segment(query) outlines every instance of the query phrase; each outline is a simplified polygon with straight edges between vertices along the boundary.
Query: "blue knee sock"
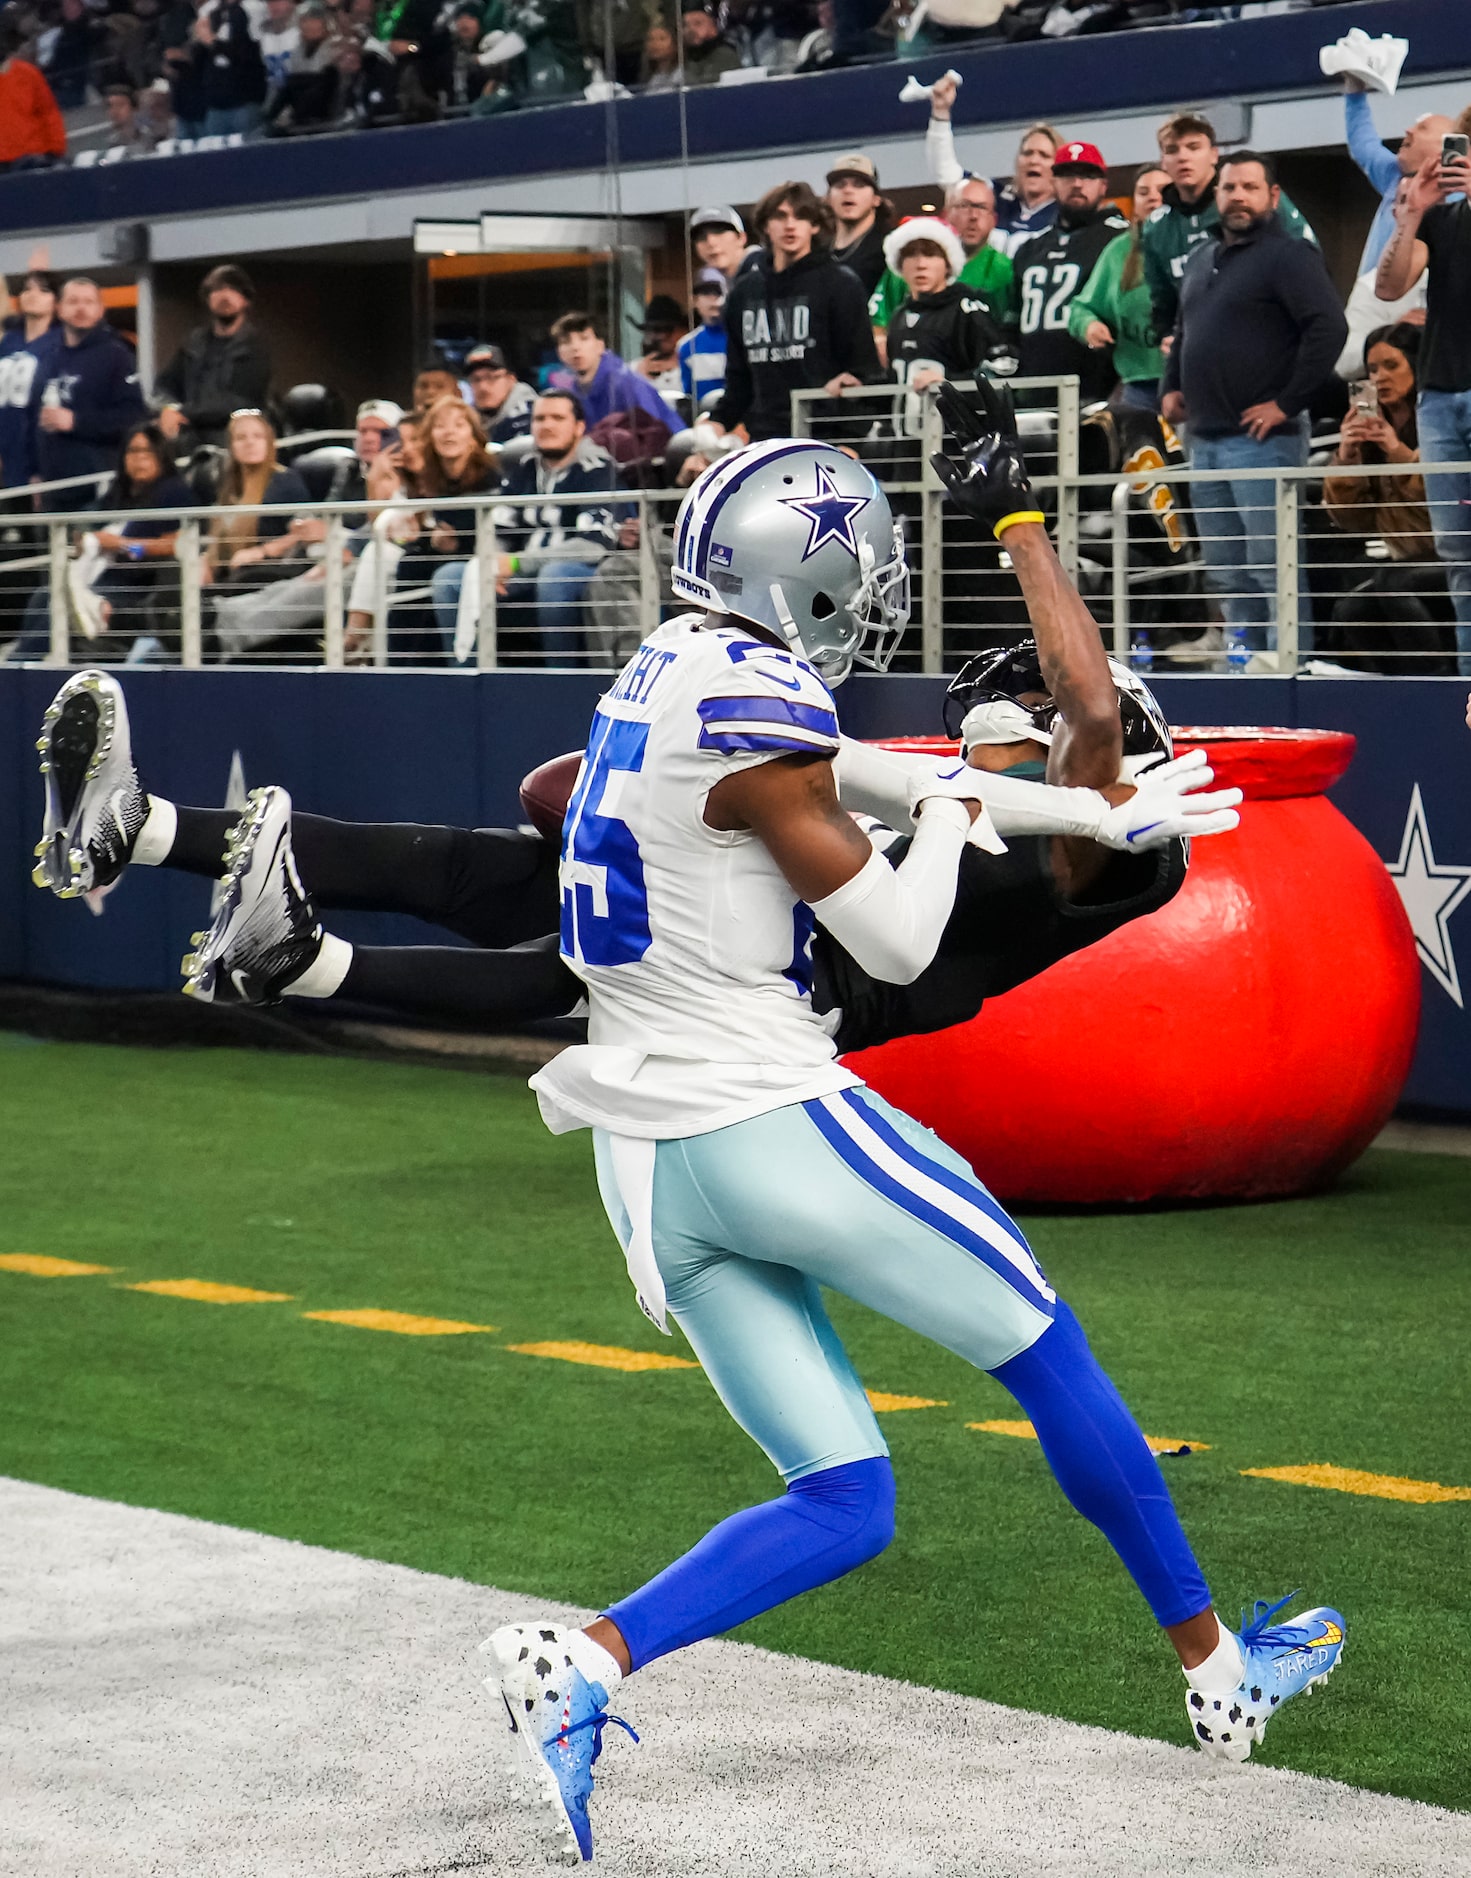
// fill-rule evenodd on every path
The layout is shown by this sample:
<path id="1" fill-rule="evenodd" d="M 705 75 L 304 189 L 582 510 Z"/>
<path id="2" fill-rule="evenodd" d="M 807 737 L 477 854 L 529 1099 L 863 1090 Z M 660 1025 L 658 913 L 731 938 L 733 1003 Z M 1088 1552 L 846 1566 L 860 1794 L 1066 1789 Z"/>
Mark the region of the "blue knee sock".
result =
<path id="1" fill-rule="evenodd" d="M 891 1542 L 894 1528 L 894 1481 L 889 1459 L 879 1457 L 838 1465 L 795 1481 L 780 1498 L 738 1512 L 713 1529 L 695 1547 L 634 1594 L 606 1610 L 626 1641 L 634 1670 L 671 1651 L 725 1631 L 797 1595 L 835 1579 L 877 1555 Z"/>
<path id="2" fill-rule="evenodd" d="M 1162 1627 L 1179 1624 L 1211 1607 L 1210 1594 L 1181 1526 L 1160 1469 L 1125 1402 L 1099 1365 L 1072 1311 L 1059 1299 L 1053 1323 L 1031 1347 L 990 1373 L 1015 1397 L 1036 1430 L 1046 1458 L 1071 1505 L 1104 1533 L 1136 1582 Z"/>

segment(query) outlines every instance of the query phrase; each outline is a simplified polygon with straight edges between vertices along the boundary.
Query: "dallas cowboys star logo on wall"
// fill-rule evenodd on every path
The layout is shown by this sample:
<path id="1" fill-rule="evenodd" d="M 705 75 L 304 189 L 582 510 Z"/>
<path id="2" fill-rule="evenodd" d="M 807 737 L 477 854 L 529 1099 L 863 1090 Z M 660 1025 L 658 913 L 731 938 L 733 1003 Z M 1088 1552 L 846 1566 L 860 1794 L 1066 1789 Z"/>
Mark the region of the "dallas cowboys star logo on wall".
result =
<path id="1" fill-rule="evenodd" d="M 1471 892 L 1471 867 L 1440 863 L 1435 859 L 1418 782 L 1413 788 L 1398 861 L 1388 866 L 1410 921 L 1419 957 L 1430 974 L 1458 1007 L 1465 1008 L 1456 960 L 1447 921 Z"/>
<path id="2" fill-rule="evenodd" d="M 804 562 L 830 541 L 836 542 L 858 560 L 858 544 L 854 531 L 854 520 L 873 498 L 866 495 L 844 495 L 838 488 L 831 471 L 826 465 L 818 464 L 816 468 L 817 487 L 814 496 L 780 498 L 784 505 L 792 507 L 810 523 L 809 539 L 802 556 Z"/>

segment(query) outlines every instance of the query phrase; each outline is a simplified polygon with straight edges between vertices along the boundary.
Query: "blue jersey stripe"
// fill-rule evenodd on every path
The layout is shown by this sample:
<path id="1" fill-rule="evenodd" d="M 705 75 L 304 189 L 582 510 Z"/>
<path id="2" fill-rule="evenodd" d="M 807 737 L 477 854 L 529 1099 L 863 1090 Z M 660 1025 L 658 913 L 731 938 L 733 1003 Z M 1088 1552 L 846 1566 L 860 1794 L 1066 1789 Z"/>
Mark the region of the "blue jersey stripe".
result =
<path id="1" fill-rule="evenodd" d="M 788 724 L 837 736 L 838 725 L 835 711 L 827 707 L 764 695 L 757 696 L 719 697 L 701 699 L 697 707 L 702 723 L 758 720 L 762 722 Z"/>
<path id="2" fill-rule="evenodd" d="M 1027 1302 L 1050 1314 L 1053 1304 L 1040 1286 L 1029 1283 L 1024 1273 L 986 1239 L 962 1221 L 903 1184 L 872 1160 L 826 1109 L 823 1097 L 801 1105 L 835 1152 L 868 1185 L 918 1222 L 926 1225 L 980 1261 Z M 932 1179 L 940 1170 L 910 1149 L 908 1157 Z M 964 1196 L 975 1204 L 976 1190 L 967 1186 Z"/>
<path id="3" fill-rule="evenodd" d="M 797 726 L 785 731 L 775 725 L 769 729 L 753 726 L 740 730 L 702 729 L 698 742 L 698 748 L 728 754 L 762 751 L 796 751 L 808 754 L 832 754 L 836 746 L 836 736 L 829 743 L 816 733 L 802 734 Z"/>
<path id="4" fill-rule="evenodd" d="M 977 1207 L 996 1223 L 1035 1263 L 1035 1255 L 1018 1226 L 978 1180 L 969 1180 L 945 1164 L 926 1155 L 897 1131 L 883 1114 L 866 1097 L 866 1091 L 847 1090 L 840 1092 L 840 1098 L 861 1115 L 865 1123 L 894 1152 L 923 1170 L 928 1177 Z"/>

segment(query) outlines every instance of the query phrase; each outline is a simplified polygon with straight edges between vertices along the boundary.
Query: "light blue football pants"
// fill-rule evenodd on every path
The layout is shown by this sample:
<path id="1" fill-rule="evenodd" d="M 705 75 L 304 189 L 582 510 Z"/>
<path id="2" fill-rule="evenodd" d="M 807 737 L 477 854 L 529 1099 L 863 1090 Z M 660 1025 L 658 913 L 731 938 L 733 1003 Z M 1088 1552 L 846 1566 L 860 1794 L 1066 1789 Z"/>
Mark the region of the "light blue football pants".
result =
<path id="1" fill-rule="evenodd" d="M 1020 1404 L 1065 1495 L 1108 1538 L 1163 1626 L 1179 1624 L 1210 1608 L 1210 1597 L 1154 1457 L 1067 1305 L 1055 1297 L 1020 1233 L 956 1153 L 866 1088 L 792 1105 L 710 1134 L 659 1142 L 653 1159 L 652 1250 L 668 1303 L 732 1417 L 759 1443 L 787 1483 L 783 1496 L 733 1514 L 651 1581 L 607 1609 L 637 1666 L 727 1629 L 875 1558 L 893 1537 L 894 1481 L 876 1418 L 820 1300 L 824 1284 L 923 1334 L 995 1376 Z M 607 1135 L 596 1136 L 597 1167 L 605 1205 L 626 1251 L 633 1235 Z"/>
<path id="2" fill-rule="evenodd" d="M 729 1413 L 763 1449 L 786 1482 L 888 1451 L 861 1384 L 828 1318 L 818 1288 L 825 1285 L 938 1342 L 981 1369 L 993 1370 L 1033 1344 L 1052 1322 L 1055 1299 L 1021 1234 L 961 1157 L 925 1128 L 864 1087 L 777 1110 L 708 1134 L 658 1142 L 654 1171 L 652 1243 L 670 1308 Z M 626 1250 L 632 1226 L 614 1177 L 609 1137 L 595 1130 L 598 1181 L 611 1222 Z"/>

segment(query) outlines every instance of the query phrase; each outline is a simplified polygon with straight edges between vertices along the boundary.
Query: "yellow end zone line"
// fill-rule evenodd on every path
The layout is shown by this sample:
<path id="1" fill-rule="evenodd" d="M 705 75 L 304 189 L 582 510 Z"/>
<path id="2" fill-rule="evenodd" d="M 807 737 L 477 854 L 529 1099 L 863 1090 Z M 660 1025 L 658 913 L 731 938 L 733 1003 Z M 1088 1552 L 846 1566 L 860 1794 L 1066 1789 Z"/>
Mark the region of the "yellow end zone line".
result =
<path id="1" fill-rule="evenodd" d="M 1471 1488 L 1387 1475 L 1322 1463 L 1239 1469 L 1242 1477 L 1266 1479 L 1286 1484 L 1421 1505 L 1471 1501 Z M 497 1346 L 515 1354 L 628 1373 L 699 1369 L 699 1363 L 673 1355 L 570 1340 L 554 1340 Z M 299 1314 L 305 1319 L 400 1335 L 435 1336 L 496 1333 L 495 1326 L 372 1308 L 309 1311 Z M 232 1304 L 294 1301 L 294 1295 L 196 1279 L 160 1279 L 127 1283 L 117 1288 L 199 1302 Z M 0 1270 L 42 1278 L 112 1275 L 117 1267 L 30 1253 L 0 1254 Z M 867 1399 L 877 1414 L 950 1406 L 944 1400 L 866 1390 Z M 965 1423 L 969 1430 L 1034 1441 L 1037 1433 L 1029 1421 L 997 1419 Z M 1210 1443 L 1144 1434 L 1153 1453 L 1210 1452 Z"/>

